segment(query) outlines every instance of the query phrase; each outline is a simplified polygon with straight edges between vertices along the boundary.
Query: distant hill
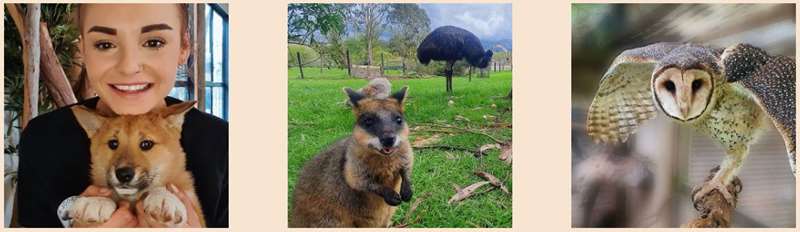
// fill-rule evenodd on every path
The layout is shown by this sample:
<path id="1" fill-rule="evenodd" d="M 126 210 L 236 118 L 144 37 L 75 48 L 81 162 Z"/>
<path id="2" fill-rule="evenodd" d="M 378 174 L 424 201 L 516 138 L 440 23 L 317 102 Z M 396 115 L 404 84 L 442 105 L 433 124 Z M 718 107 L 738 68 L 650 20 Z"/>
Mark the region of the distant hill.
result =
<path id="1" fill-rule="evenodd" d="M 512 41 L 511 39 L 500 39 L 498 40 L 481 40 L 482 46 L 486 49 L 492 49 L 492 51 L 498 52 L 502 51 L 502 49 L 495 46 L 499 44 L 510 51 L 513 50 Z"/>

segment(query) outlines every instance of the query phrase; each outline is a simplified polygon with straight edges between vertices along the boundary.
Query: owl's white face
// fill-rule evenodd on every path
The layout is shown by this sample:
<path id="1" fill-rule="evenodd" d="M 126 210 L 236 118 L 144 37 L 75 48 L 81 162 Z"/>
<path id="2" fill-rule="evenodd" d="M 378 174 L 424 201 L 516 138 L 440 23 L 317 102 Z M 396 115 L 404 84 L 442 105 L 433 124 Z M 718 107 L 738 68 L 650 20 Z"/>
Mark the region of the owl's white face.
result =
<path id="1" fill-rule="evenodd" d="M 668 68 L 660 73 L 654 78 L 652 87 L 656 101 L 664 112 L 669 116 L 677 120 L 686 122 L 698 118 L 708 107 L 713 91 L 713 81 L 711 76 L 708 72 L 698 69 L 690 69 L 683 71 L 677 68 Z"/>

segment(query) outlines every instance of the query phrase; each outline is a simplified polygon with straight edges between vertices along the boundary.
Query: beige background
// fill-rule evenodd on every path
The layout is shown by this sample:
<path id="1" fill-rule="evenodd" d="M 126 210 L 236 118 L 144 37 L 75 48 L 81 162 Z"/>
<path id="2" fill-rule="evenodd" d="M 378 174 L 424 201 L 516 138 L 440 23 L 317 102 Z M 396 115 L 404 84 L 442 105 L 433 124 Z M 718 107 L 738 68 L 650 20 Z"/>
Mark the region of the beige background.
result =
<path id="1" fill-rule="evenodd" d="M 286 33 L 287 1 L 245 0 L 230 0 L 230 47 L 230 112 L 230 231 L 287 231 L 287 106 Z M 570 225 L 570 92 L 570 1 L 547 2 L 528 0 L 524 1 L 496 1 L 513 3 L 513 32 L 515 52 L 514 88 L 518 90 L 514 101 L 514 139 L 519 145 L 515 147 L 514 178 L 515 182 L 513 228 L 500 231 L 570 231 Z M 740 229 L 731 231 L 795 231 L 795 229 Z M 681 231 L 680 229 L 625 229 L 624 231 Z M 609 231 L 600 229 L 571 229 L 575 231 Z M 3 229 L 16 232 L 22 229 Z M 220 229 L 208 229 L 208 231 L 224 231 Z M 488 231 L 485 229 L 473 229 L 473 231 Z M 425 1 L 430 2 L 455 2 L 451 1 Z M 428 229 L 418 231 L 438 231 Z M 349 229 L 336 231 L 354 231 Z"/>

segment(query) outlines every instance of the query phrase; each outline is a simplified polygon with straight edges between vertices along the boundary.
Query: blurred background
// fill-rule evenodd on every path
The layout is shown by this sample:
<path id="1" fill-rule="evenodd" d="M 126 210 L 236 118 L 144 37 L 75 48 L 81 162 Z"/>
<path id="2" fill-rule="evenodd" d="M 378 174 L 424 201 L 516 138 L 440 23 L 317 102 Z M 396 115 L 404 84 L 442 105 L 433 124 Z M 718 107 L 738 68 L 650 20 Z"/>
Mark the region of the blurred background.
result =
<path id="1" fill-rule="evenodd" d="M 762 48 L 772 55 L 795 56 L 795 4 L 572 4 L 572 27 L 572 227 L 679 227 L 698 215 L 690 200 L 692 187 L 701 184 L 712 168 L 719 165 L 725 153 L 721 146 L 706 136 L 672 122 L 660 113 L 656 119 L 646 122 L 626 144 L 618 147 L 605 147 L 594 143 L 587 137 L 585 128 L 586 114 L 596 91 L 601 77 L 616 56 L 624 50 L 664 41 L 700 43 L 723 48 L 741 41 Z M 795 180 L 790 170 L 783 140 L 774 128 L 769 128 L 752 148 L 739 174 L 744 186 L 733 219 L 733 227 L 795 227 Z"/>

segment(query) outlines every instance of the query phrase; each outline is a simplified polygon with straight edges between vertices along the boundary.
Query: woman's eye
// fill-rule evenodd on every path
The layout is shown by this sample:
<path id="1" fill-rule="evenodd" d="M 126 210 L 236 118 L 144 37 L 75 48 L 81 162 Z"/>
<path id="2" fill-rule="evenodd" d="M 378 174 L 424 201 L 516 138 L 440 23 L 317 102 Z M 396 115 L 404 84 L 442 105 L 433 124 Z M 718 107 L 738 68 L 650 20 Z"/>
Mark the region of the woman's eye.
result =
<path id="1" fill-rule="evenodd" d="M 152 39 L 151 40 L 147 40 L 143 45 L 144 47 L 155 48 L 160 48 L 164 46 L 165 44 L 164 40 Z"/>
<path id="2" fill-rule="evenodd" d="M 104 51 L 110 49 L 115 48 L 117 47 L 113 44 L 109 42 L 105 41 L 101 41 L 96 43 L 95 43 L 94 47 L 99 50 Z"/>

